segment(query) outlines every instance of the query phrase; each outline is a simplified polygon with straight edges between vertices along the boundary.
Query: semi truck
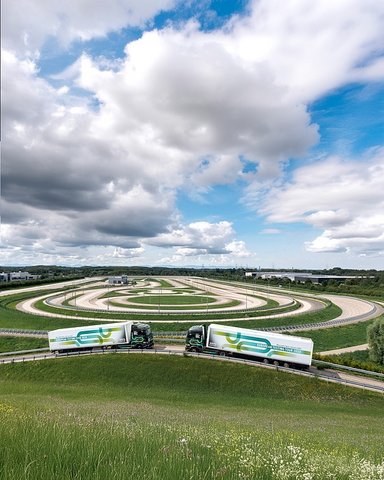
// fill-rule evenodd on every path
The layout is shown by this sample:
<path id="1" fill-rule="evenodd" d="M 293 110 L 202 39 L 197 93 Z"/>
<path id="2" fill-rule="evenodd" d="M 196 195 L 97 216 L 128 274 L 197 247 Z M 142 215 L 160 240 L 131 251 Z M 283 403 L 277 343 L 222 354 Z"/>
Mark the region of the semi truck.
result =
<path id="1" fill-rule="evenodd" d="M 313 341 L 309 338 L 280 334 L 271 332 L 240 328 L 226 325 L 212 324 L 207 325 L 197 325 L 190 328 L 187 333 L 185 350 L 190 352 L 211 353 L 222 355 L 234 356 L 262 361 L 265 363 L 271 363 L 288 367 L 307 368 L 311 365 L 313 349 Z"/>
<path id="2" fill-rule="evenodd" d="M 48 332 L 49 347 L 52 352 L 61 353 L 73 351 L 100 349 L 154 348 L 153 335 L 149 325 L 144 323 L 124 322 L 105 324 L 59 329 Z"/>

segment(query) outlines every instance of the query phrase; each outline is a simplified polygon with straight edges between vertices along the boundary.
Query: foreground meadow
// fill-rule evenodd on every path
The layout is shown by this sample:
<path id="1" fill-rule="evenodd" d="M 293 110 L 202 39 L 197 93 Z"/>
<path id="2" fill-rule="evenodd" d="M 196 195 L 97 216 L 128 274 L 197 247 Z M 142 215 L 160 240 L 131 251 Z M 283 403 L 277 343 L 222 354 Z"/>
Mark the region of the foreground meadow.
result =
<path id="1" fill-rule="evenodd" d="M 245 365 L 234 365 L 226 362 L 161 355 L 137 354 L 114 354 L 94 357 L 69 358 L 0 366 L 0 480 L 87 479 L 144 479 L 148 480 L 211 479 L 384 479 L 384 451 L 383 447 L 384 397 L 377 394 Z"/>

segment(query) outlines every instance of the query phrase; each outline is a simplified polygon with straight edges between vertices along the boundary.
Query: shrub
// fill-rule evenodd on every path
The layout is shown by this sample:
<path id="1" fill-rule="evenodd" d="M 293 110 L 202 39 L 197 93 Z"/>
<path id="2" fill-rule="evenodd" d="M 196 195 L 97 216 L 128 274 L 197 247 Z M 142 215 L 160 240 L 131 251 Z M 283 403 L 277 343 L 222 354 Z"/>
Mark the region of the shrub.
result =
<path id="1" fill-rule="evenodd" d="M 367 331 L 369 347 L 369 353 L 370 357 L 373 361 L 378 363 L 384 366 L 384 319 L 379 317 L 373 324 L 368 327 Z"/>

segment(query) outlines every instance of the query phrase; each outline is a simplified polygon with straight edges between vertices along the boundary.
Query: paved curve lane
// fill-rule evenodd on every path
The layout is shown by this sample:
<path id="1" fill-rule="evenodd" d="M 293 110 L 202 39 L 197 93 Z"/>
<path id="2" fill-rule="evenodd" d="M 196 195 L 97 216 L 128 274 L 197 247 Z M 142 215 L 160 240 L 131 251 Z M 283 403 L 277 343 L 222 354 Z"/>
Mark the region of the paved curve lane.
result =
<path id="1" fill-rule="evenodd" d="M 384 307 L 378 304 L 352 297 L 339 295 L 323 295 L 318 299 L 314 299 L 313 296 L 302 294 L 295 294 L 291 290 L 290 295 L 300 301 L 301 305 L 299 309 L 295 311 L 275 314 L 258 317 L 258 319 L 283 317 L 296 315 L 302 313 L 315 310 L 317 304 L 321 304 L 321 298 L 328 299 L 341 308 L 342 314 L 335 319 L 323 322 L 281 328 L 277 327 L 272 329 L 276 331 L 297 331 L 310 330 L 353 323 L 377 317 L 384 312 Z M 26 300 L 18 304 L 17 308 L 28 313 L 44 316 L 81 319 L 88 321 L 111 321 L 113 318 L 93 319 L 86 317 L 81 317 L 80 310 L 74 315 L 64 315 L 57 313 L 44 312 L 38 309 L 34 305 L 37 300 L 48 298 L 50 294 L 45 295 Z M 285 303 L 288 292 L 275 289 L 275 293 L 270 289 L 268 290 L 270 298 L 280 296 L 279 301 L 280 305 Z M 237 319 L 229 319 L 230 322 L 243 321 L 244 315 L 240 315 Z M 152 323 L 163 323 L 165 320 L 153 320 Z M 179 319 L 179 323 L 190 323 L 190 320 L 180 321 Z M 200 279 L 195 283 L 200 283 L 206 280 Z M 242 294 L 244 297 L 244 286 L 242 286 Z M 3 294 L 10 294 L 7 291 Z M 226 321 L 224 318 L 219 321 Z M 90 297 L 94 294 L 90 292 Z M 217 287 L 221 288 L 220 283 Z M 304 301 L 303 297 L 307 297 Z M 211 281 L 206 282 L 211 284 Z"/>

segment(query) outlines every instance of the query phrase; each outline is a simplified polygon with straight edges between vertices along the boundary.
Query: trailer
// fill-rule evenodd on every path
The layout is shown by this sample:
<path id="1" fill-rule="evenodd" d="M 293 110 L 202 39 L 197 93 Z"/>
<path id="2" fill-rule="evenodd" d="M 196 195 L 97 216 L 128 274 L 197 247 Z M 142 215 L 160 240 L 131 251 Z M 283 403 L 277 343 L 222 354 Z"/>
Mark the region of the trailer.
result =
<path id="1" fill-rule="evenodd" d="M 59 329 L 48 332 L 49 347 L 52 352 L 61 353 L 73 351 L 100 349 L 154 348 L 153 336 L 149 324 L 129 322 L 118 322 L 120 323 L 102 324 L 70 328 Z"/>
<path id="2" fill-rule="evenodd" d="M 199 325 L 191 327 L 187 332 L 185 349 L 192 352 L 211 353 L 252 359 L 283 366 L 288 367 L 292 366 L 300 368 L 306 368 L 311 365 L 313 349 L 313 339 L 262 331 L 241 328 L 225 325 L 211 324 L 209 325 Z"/>

